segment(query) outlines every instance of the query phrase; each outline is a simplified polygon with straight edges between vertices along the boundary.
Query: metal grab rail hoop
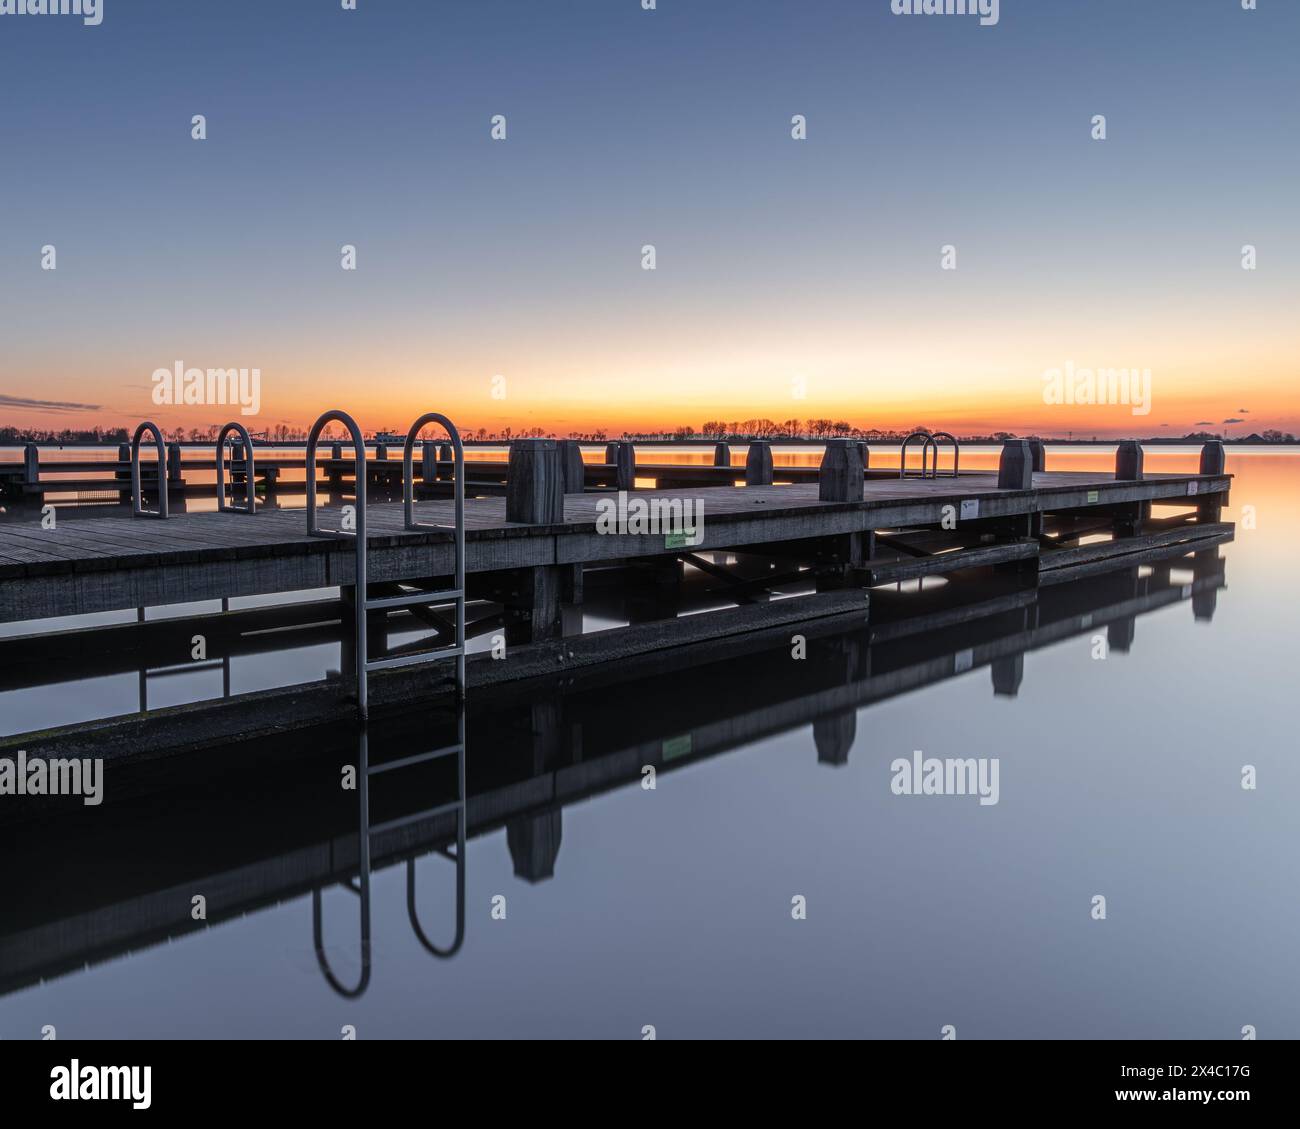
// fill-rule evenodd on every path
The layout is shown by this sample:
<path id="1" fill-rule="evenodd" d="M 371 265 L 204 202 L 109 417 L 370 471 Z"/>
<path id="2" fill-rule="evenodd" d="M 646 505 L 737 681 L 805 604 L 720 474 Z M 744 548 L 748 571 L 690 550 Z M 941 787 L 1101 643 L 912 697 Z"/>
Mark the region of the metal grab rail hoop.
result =
<path id="1" fill-rule="evenodd" d="M 255 486 L 254 482 L 255 462 L 251 438 L 245 427 L 237 422 L 230 422 L 222 428 L 216 443 L 216 483 L 218 512 L 233 512 L 254 515 L 256 511 Z M 225 496 L 224 469 L 225 460 L 224 451 L 228 438 L 232 432 L 238 432 L 244 448 L 243 471 L 246 477 L 245 502 L 241 507 L 233 502 L 234 478 L 234 463 L 233 450 L 231 459 L 232 483 L 232 500 L 228 505 Z"/>
<path id="2" fill-rule="evenodd" d="M 339 410 L 333 409 L 322 414 L 315 422 L 309 434 L 306 449 L 306 509 L 308 534 L 314 536 L 354 539 L 356 546 L 354 620 L 358 709 L 362 719 L 368 714 L 367 649 L 368 642 L 366 605 L 367 580 L 366 502 L 367 488 L 366 447 L 360 428 L 351 416 Z M 355 449 L 356 501 L 354 531 L 321 529 L 318 522 L 316 478 L 317 449 L 323 429 L 331 422 L 338 422 L 348 428 Z"/>
<path id="3" fill-rule="evenodd" d="M 132 517 L 153 517 L 164 519 L 168 517 L 169 507 L 165 441 L 160 428 L 152 421 L 144 421 L 137 427 L 132 439 L 131 454 Z M 146 432 L 152 432 L 156 442 L 158 459 L 159 505 L 158 510 L 147 510 L 143 508 L 143 499 L 140 454 L 141 441 Z"/>
<path id="4" fill-rule="evenodd" d="M 914 431 L 904 440 L 900 450 L 900 478 L 909 477 L 906 464 L 907 449 L 913 440 L 919 439 L 923 440 L 922 455 L 920 474 L 920 478 L 937 477 L 938 457 L 938 449 L 934 439 L 929 433 L 922 431 Z M 933 447 L 934 453 L 934 474 L 927 473 L 927 459 L 928 453 Z"/>
<path id="5" fill-rule="evenodd" d="M 465 706 L 463 698 L 458 707 L 457 786 L 458 805 L 456 810 L 457 822 L 456 851 L 454 861 L 456 869 L 456 915 L 455 932 L 451 945 L 444 949 L 437 946 L 428 938 L 420 923 L 416 903 L 416 891 L 415 858 L 407 859 L 407 906 L 408 918 L 414 934 L 421 945 L 434 956 L 445 959 L 454 956 L 462 947 L 465 935 L 466 849 L 467 827 L 466 757 L 466 727 Z"/>
<path id="6" fill-rule="evenodd" d="M 945 431 L 932 432 L 931 438 L 935 445 L 934 468 L 934 477 L 938 477 L 938 444 L 941 439 L 946 440 L 952 445 L 954 452 L 954 461 L 951 476 L 958 477 L 959 467 L 959 443 L 953 435 Z"/>
<path id="7" fill-rule="evenodd" d="M 357 984 L 351 988 L 344 986 L 333 973 L 323 943 L 322 907 L 321 886 L 314 887 L 312 897 L 312 919 L 313 945 L 319 967 L 328 984 L 342 997 L 352 999 L 362 996 L 371 978 L 371 924 L 370 867 L 369 769 L 368 733 L 363 727 L 359 737 L 358 791 L 359 795 L 358 886 L 354 887 L 347 881 L 341 881 L 340 885 L 359 896 L 361 960 L 361 972 Z"/>
<path id="8" fill-rule="evenodd" d="M 428 413 L 417 420 L 408 433 L 404 449 L 403 467 L 406 525 L 407 531 L 439 527 L 415 522 L 412 453 L 417 433 L 431 421 L 443 425 L 455 446 L 457 478 L 455 485 L 455 588 L 448 590 L 401 592 L 396 595 L 370 597 L 368 589 L 367 544 L 367 469 L 365 441 L 353 417 L 337 409 L 322 413 L 310 431 L 306 451 L 307 517 L 308 534 L 314 536 L 355 538 L 356 551 L 354 599 L 355 676 L 359 716 L 364 720 L 368 714 L 368 676 L 371 671 L 412 666 L 445 657 L 457 657 L 457 697 L 463 700 L 465 691 L 465 582 L 463 449 L 459 435 L 451 421 L 437 413 Z M 422 651 L 370 660 L 368 641 L 368 613 L 373 611 L 451 603 L 456 605 L 455 642 Z M 341 422 L 350 432 L 355 452 L 356 501 L 354 529 L 328 530 L 319 526 L 316 481 L 317 450 L 324 427 L 331 422 Z"/>
<path id="9" fill-rule="evenodd" d="M 464 448 L 458 429 L 446 416 L 436 412 L 422 414 L 409 428 L 403 450 L 403 496 L 405 528 L 409 531 L 440 528 L 434 524 L 417 522 L 415 516 L 413 457 L 415 443 L 421 431 L 431 423 L 438 423 L 446 432 L 453 448 L 454 466 L 454 540 L 455 562 L 452 598 L 456 607 L 455 643 L 461 649 L 457 657 L 457 691 L 463 697 L 465 685 L 465 609 Z"/>

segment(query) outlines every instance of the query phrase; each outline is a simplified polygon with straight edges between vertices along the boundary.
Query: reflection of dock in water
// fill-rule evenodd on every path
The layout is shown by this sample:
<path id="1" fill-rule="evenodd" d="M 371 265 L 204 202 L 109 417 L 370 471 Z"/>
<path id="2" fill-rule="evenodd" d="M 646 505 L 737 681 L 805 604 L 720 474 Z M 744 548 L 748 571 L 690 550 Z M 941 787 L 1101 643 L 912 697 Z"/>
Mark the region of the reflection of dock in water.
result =
<path id="1" fill-rule="evenodd" d="M 0 833 L 6 865 L 0 880 L 0 992 L 8 992 L 256 911 L 342 883 L 368 899 L 369 872 L 405 864 L 411 920 L 430 952 L 456 950 L 463 925 L 464 872 L 458 865 L 459 905 L 434 898 L 432 870 L 460 854 L 458 840 L 504 832 L 516 876 L 536 882 L 556 872 L 564 807 L 640 782 L 644 765 L 666 773 L 780 733 L 811 726 L 819 763 L 834 766 L 848 761 L 860 708 L 986 667 L 992 693 L 1006 696 L 1033 686 L 1025 655 L 1069 638 L 1105 630 L 1114 651 L 1132 648 L 1140 616 L 1187 601 L 1198 619 L 1211 617 L 1225 567 L 1216 550 L 1148 570 L 1126 569 L 1060 586 L 1012 590 L 956 606 L 928 593 L 898 594 L 874 625 L 846 631 L 825 620 L 806 626 L 807 659 L 790 660 L 790 629 L 737 637 L 671 656 L 655 654 L 570 677 L 562 694 L 552 683 L 513 684 L 474 696 L 467 720 L 469 759 L 448 756 L 395 766 L 455 741 L 458 717 L 449 710 L 382 717 L 368 727 L 371 777 L 364 798 L 371 834 L 358 835 L 358 793 L 339 789 L 340 769 L 360 762 L 359 733 L 332 725 L 273 735 L 176 757 L 109 766 L 111 803 L 89 810 L 76 799 L 8 798 Z M 322 925 L 323 941 L 356 936 L 355 907 L 331 903 Z M 200 892 L 207 899 L 207 923 L 191 920 L 191 897 Z M 345 990 L 355 990 L 355 967 L 331 972 Z M 654 707 L 630 711 L 622 684 L 635 682 L 635 699 Z M 58 875 L 58 882 L 33 883 L 32 874 Z"/>

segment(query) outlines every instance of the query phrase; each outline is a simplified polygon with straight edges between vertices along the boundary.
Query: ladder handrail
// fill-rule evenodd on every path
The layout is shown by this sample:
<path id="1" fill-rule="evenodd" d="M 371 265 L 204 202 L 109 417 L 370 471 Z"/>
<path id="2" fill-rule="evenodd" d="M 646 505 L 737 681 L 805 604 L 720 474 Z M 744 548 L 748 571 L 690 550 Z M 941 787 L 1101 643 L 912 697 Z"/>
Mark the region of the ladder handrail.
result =
<path id="1" fill-rule="evenodd" d="M 234 512 L 252 515 L 256 514 L 256 504 L 254 480 L 255 462 L 251 438 L 246 428 L 237 421 L 231 421 L 221 429 L 216 444 L 216 481 L 218 512 Z M 225 460 L 224 451 L 228 436 L 233 432 L 238 432 L 242 440 L 244 448 L 244 471 L 246 476 L 245 504 L 240 506 L 233 503 L 227 504 L 225 500 L 224 467 Z M 233 494 L 234 459 L 232 451 L 231 465 Z"/>
<path id="2" fill-rule="evenodd" d="M 371 976 L 371 912 L 370 879 L 369 762 L 368 732 L 363 724 L 358 737 L 358 796 L 359 810 L 358 871 L 359 885 L 353 888 L 348 880 L 339 883 L 359 896 L 361 955 L 361 974 L 355 987 L 349 988 L 340 983 L 330 967 L 323 943 L 321 886 L 313 887 L 312 923 L 313 943 L 318 964 L 326 981 L 341 997 L 353 999 L 365 993 Z"/>
<path id="3" fill-rule="evenodd" d="M 954 448 L 954 463 L 951 477 L 958 477 L 959 465 L 959 444 L 955 436 L 945 431 L 932 432 L 931 437 L 935 445 L 934 468 L 934 477 L 938 477 L 938 443 L 939 439 L 946 439 Z"/>
<path id="4" fill-rule="evenodd" d="M 463 697 L 465 689 L 465 594 L 464 447 L 458 430 L 449 418 L 439 412 L 429 412 L 420 416 L 409 428 L 403 448 L 403 492 L 405 529 L 409 531 L 440 527 L 433 524 L 417 522 L 415 518 L 413 459 L 414 446 L 419 433 L 431 423 L 437 423 L 445 430 L 452 445 L 454 462 L 454 552 L 455 558 L 453 587 L 460 594 L 456 599 L 456 643 L 461 646 L 462 652 L 457 658 L 457 693 Z"/>
<path id="5" fill-rule="evenodd" d="M 351 416 L 339 409 L 331 409 L 322 414 L 313 425 L 306 444 L 306 509 L 308 534 L 314 536 L 354 539 L 356 547 L 354 601 L 354 640 L 358 710 L 363 720 L 368 714 L 368 681 L 366 668 L 368 648 L 366 503 L 367 489 L 366 444 L 359 427 Z M 331 422 L 341 422 L 350 432 L 355 454 L 355 531 L 321 529 L 318 523 L 316 479 L 317 451 L 322 431 Z"/>
<path id="6" fill-rule="evenodd" d="M 167 520 L 169 508 L 165 439 L 159 426 L 151 421 L 144 421 L 135 429 L 131 446 L 132 517 L 154 517 Z M 159 510 L 144 510 L 140 459 L 140 444 L 146 431 L 152 432 L 155 439 L 158 456 Z"/>
<path id="7" fill-rule="evenodd" d="M 444 959 L 454 956 L 463 946 L 465 935 L 466 843 L 467 835 L 466 746 L 466 708 L 463 699 L 458 704 L 457 790 L 459 805 L 457 812 L 456 877 L 456 921 L 454 937 L 449 948 L 441 949 L 430 941 L 420 924 L 416 903 L 415 874 L 415 858 L 407 859 L 407 904 L 408 918 L 417 941 L 432 955 Z"/>
<path id="8" fill-rule="evenodd" d="M 922 458 L 920 477 L 924 479 L 931 476 L 927 472 L 927 456 L 930 449 L 934 448 L 934 476 L 937 477 L 938 455 L 937 445 L 930 433 L 922 431 L 914 431 L 904 440 L 900 450 L 900 478 L 908 477 L 906 465 L 906 455 L 908 446 L 915 439 L 923 439 Z"/>

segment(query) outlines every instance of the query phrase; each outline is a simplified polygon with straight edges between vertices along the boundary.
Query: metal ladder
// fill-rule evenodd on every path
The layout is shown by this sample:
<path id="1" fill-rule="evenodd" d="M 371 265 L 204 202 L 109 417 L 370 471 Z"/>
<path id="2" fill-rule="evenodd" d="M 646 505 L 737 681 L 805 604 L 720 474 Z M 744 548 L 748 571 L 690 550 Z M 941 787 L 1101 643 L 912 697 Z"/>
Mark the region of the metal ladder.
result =
<path id="1" fill-rule="evenodd" d="M 405 530 L 410 531 L 443 527 L 414 520 L 413 447 L 419 432 L 432 421 L 444 425 L 455 452 L 454 582 L 451 589 L 413 592 L 371 598 L 368 593 L 367 486 L 366 445 L 360 429 L 351 416 L 337 409 L 323 413 L 311 428 L 306 449 L 307 526 L 309 535 L 354 540 L 356 552 L 354 609 L 355 673 L 359 717 L 368 718 L 368 675 L 374 671 L 419 665 L 443 658 L 456 657 L 456 688 L 459 699 L 465 695 L 465 583 L 463 446 L 455 426 L 439 413 L 428 413 L 418 419 L 408 432 L 403 455 L 403 485 Z M 368 659 L 368 611 L 448 603 L 455 603 L 455 642 L 416 652 L 373 660 Z M 317 450 L 322 432 L 330 422 L 340 422 L 350 433 L 355 453 L 356 499 L 354 529 L 324 530 L 318 524 L 316 477 Z"/>
<path id="2" fill-rule="evenodd" d="M 318 965 L 329 986 L 343 998 L 357 998 L 365 992 L 371 977 L 371 836 L 452 811 L 457 815 L 455 855 L 450 854 L 446 848 L 437 848 L 437 853 L 452 859 L 456 866 L 456 921 L 454 938 L 449 948 L 439 948 L 429 940 L 419 921 L 415 901 L 415 857 L 406 861 L 406 894 L 408 917 L 418 942 L 431 954 L 442 959 L 453 957 L 463 945 L 465 933 L 467 803 L 465 757 L 466 740 L 464 699 L 457 702 L 457 743 L 373 766 L 369 762 L 369 732 L 363 723 L 358 736 L 358 778 L 359 808 L 357 885 L 346 879 L 338 884 L 359 897 L 361 969 L 357 983 L 351 987 L 344 985 L 333 972 L 323 942 L 322 887 L 312 889 L 312 923 L 313 945 Z M 457 756 L 457 791 L 455 800 L 372 826 L 369 813 L 369 779 L 375 775 L 451 756 Z"/>

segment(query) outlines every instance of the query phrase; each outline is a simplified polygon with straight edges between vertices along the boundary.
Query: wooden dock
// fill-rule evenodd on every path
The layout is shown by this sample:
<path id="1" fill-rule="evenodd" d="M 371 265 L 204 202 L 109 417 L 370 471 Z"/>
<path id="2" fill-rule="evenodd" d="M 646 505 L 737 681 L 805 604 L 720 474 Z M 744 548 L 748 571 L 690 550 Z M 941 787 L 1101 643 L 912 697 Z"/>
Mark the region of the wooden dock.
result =
<path id="1" fill-rule="evenodd" d="M 723 489 L 640 489 L 620 495 L 623 504 L 697 505 L 701 523 L 692 538 L 678 530 L 611 532 L 600 523 L 616 498 L 606 493 L 564 492 L 583 480 L 574 451 L 550 440 L 514 444 L 505 496 L 463 500 L 464 589 L 448 590 L 456 573 L 455 500 L 412 501 L 413 528 L 399 503 L 364 505 L 364 559 L 355 537 L 311 535 L 302 509 L 176 514 L 163 521 L 119 516 L 63 520 L 47 530 L 38 520 L 0 523 L 0 623 L 287 593 L 337 590 L 346 606 L 355 607 L 358 566 L 365 563 L 367 610 L 354 616 L 365 654 L 346 644 L 344 667 L 363 664 L 438 668 L 414 649 L 386 657 L 389 620 L 413 614 L 444 648 L 465 652 L 468 640 L 496 630 L 509 646 L 507 662 L 476 662 L 473 680 L 482 683 L 525 678 L 725 637 L 810 622 L 824 616 L 870 615 L 870 588 L 957 575 L 990 575 L 1024 586 L 1048 586 L 1206 551 L 1233 537 L 1233 526 L 1219 519 L 1230 483 L 1220 443 L 1207 444 L 1196 474 L 1146 474 L 1137 444 L 1121 444 L 1114 474 L 1035 470 L 1035 453 L 1026 442 L 1007 443 L 997 472 L 922 477 L 874 476 L 862 467 L 859 443 L 830 440 L 816 482 L 773 483 L 770 452 L 747 460 L 760 482 Z M 640 593 L 628 626 L 581 634 L 585 585 L 612 582 Z M 709 576 L 720 607 L 701 614 L 679 615 L 682 578 L 686 569 Z M 469 604 L 457 640 L 448 596 Z M 612 451 L 613 463 L 626 479 L 634 458 Z M 320 507 L 323 527 L 340 524 L 342 514 Z M 335 487 L 334 508 L 358 502 Z M 162 661 L 183 664 L 189 652 L 179 647 Z"/>
<path id="2" fill-rule="evenodd" d="M 1221 523 L 1204 520 L 1208 503 L 1219 505 L 1231 479 L 1220 470 L 1197 474 L 1146 474 L 1138 479 L 1119 479 L 1086 472 L 1034 472 L 1027 488 L 1000 487 L 998 473 L 963 473 L 959 478 L 877 478 L 864 481 L 861 501 L 822 501 L 817 484 L 803 483 L 710 490 L 703 500 L 703 535 L 692 552 L 759 546 L 778 551 L 790 543 L 866 534 L 879 530 L 928 529 L 954 534 L 933 552 L 906 551 L 911 568 L 893 557 L 877 557 L 864 544 L 843 563 L 895 579 L 1032 556 L 1044 572 L 1115 553 L 1134 554 L 1176 540 L 1231 531 Z M 0 524 L 0 622 L 346 585 L 354 580 L 352 547 L 339 541 L 309 536 L 301 510 L 273 510 L 255 515 L 187 512 L 162 523 L 111 517 L 60 522 L 48 531 L 37 521 Z M 601 535 L 596 528 L 600 495 L 565 494 L 561 520 L 527 522 L 510 519 L 506 498 L 469 499 L 465 510 L 466 572 L 481 575 L 507 570 L 583 566 L 636 557 L 680 557 L 683 548 L 663 535 Z M 369 506 L 370 582 L 408 581 L 447 575 L 452 571 L 452 502 L 435 500 L 417 503 L 418 521 L 444 526 L 443 530 L 406 531 L 399 503 Z M 1198 517 L 1144 533 L 1138 511 L 1154 503 L 1191 507 Z M 1107 550 L 1065 544 L 1083 521 L 1100 530 L 1128 524 L 1127 537 Z M 670 501 L 693 498 L 690 488 L 634 492 Z M 1058 517 L 1060 528 L 1038 537 L 1035 518 Z M 1038 549 L 1008 545 L 1026 538 L 1037 538 Z M 978 533 L 974 546 L 951 546 Z"/>

